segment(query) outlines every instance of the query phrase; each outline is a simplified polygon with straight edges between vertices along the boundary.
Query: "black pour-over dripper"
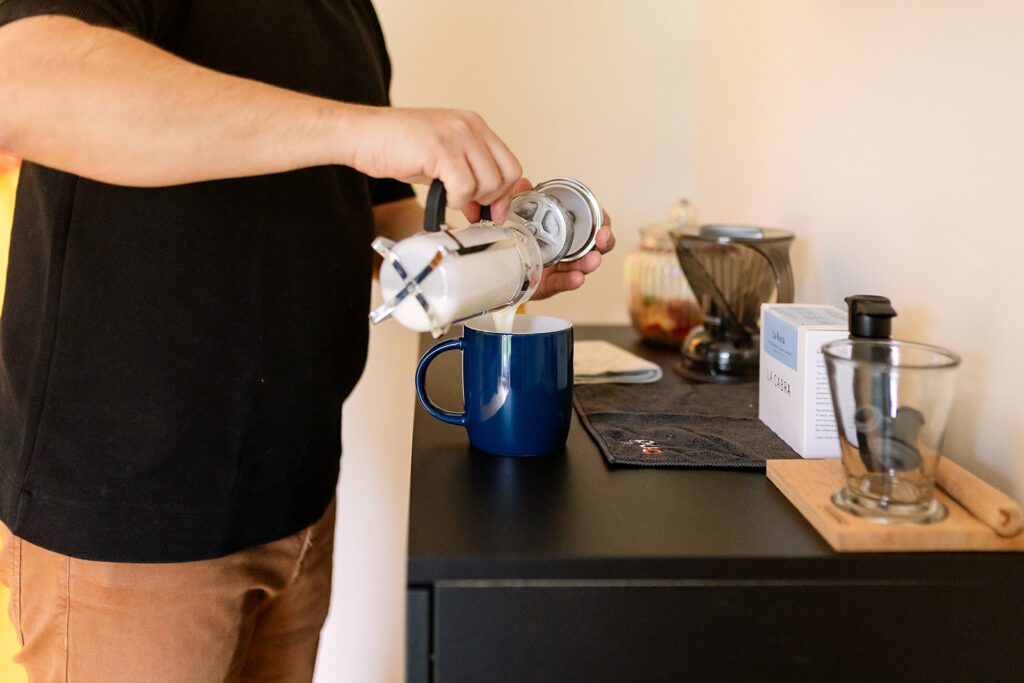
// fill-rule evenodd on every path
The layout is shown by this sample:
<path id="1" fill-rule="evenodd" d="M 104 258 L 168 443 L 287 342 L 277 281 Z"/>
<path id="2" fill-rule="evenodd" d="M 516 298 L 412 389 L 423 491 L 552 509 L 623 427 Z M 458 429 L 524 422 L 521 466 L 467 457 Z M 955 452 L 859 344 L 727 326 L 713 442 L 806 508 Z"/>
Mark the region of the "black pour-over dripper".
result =
<path id="1" fill-rule="evenodd" d="M 691 332 L 683 344 L 681 361 L 674 369 L 688 379 L 705 382 L 728 383 L 757 381 L 759 361 L 759 318 L 761 305 L 771 299 L 773 291 L 777 302 L 790 303 L 793 299 L 793 276 L 788 252 L 795 235 L 787 231 L 740 225 L 705 225 L 698 230 L 684 229 L 671 232 L 683 272 L 702 305 L 705 323 Z"/>
<path id="2" fill-rule="evenodd" d="M 681 251 L 678 257 L 691 287 L 696 291 L 704 292 L 710 297 L 719 315 L 721 327 L 730 335 L 738 339 L 750 339 L 757 334 L 757 329 L 740 321 L 729 305 L 717 284 L 697 258 L 689 251 Z"/>

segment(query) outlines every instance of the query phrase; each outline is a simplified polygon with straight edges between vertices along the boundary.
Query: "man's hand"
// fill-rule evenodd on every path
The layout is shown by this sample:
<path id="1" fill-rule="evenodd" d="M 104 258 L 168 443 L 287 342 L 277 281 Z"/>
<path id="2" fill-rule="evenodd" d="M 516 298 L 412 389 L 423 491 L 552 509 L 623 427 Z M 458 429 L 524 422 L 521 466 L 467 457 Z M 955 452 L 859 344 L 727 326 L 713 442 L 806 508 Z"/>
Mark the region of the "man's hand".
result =
<path id="1" fill-rule="evenodd" d="M 378 107 L 358 107 L 353 109 L 350 121 L 351 138 L 355 145 L 349 158 L 338 160 L 374 177 L 387 177 L 420 184 L 428 184 L 436 178 L 444 182 L 449 207 L 466 211 L 471 221 L 477 215 L 479 203 L 491 205 L 493 219 L 499 223 L 504 221 L 511 198 L 513 184 L 521 178 L 522 170 L 518 161 L 502 140 L 492 131 L 478 114 L 469 111 Z"/>
<path id="2" fill-rule="evenodd" d="M 586 275 L 594 271 L 601 265 L 603 255 L 615 247 L 615 238 L 611 228 L 611 219 L 605 211 L 602 217 L 602 225 L 597 234 L 595 249 L 576 261 L 556 264 L 545 269 L 539 286 L 531 300 L 541 300 L 561 292 L 575 290 L 583 285 Z M 513 195 L 532 189 L 533 184 L 524 177 L 513 186 Z"/>

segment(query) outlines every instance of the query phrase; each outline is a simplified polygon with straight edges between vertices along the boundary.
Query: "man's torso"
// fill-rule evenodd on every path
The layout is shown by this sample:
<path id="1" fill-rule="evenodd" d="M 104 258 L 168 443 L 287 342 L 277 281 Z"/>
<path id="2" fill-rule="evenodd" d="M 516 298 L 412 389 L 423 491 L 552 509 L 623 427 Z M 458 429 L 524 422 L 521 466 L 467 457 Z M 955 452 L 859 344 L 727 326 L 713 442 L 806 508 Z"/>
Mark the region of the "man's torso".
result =
<path id="1" fill-rule="evenodd" d="M 216 556 L 290 534 L 317 519 L 334 491 L 340 446 L 340 404 L 356 382 L 365 358 L 372 227 L 370 187 L 365 177 L 348 167 L 321 167 L 273 175 L 150 189 L 111 186 L 27 163 L 23 166 L 16 208 L 6 299 L 0 325 L 0 516 L 18 536 L 63 553 L 97 560 L 172 561 Z M 386 105 L 390 73 L 378 24 L 368 1 L 256 1 L 244 3 L 176 2 L 171 13 L 132 19 L 134 31 L 186 59 L 228 73 L 345 101 Z"/>

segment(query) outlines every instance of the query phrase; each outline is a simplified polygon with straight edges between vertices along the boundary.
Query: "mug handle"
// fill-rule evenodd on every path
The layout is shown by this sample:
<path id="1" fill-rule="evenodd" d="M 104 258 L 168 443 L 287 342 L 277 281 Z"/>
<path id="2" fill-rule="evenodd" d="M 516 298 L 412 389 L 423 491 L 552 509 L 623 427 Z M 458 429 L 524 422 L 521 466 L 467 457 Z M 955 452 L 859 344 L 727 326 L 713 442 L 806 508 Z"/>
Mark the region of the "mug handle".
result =
<path id="1" fill-rule="evenodd" d="M 427 395 L 425 387 L 426 372 L 430 363 L 441 353 L 452 350 L 463 351 L 463 340 L 460 338 L 448 340 L 434 346 L 426 352 L 420 360 L 416 370 L 415 385 L 418 398 L 428 413 L 440 421 L 450 424 L 461 426 L 465 426 L 466 420 L 466 413 L 449 411 L 440 408 L 433 403 Z"/>

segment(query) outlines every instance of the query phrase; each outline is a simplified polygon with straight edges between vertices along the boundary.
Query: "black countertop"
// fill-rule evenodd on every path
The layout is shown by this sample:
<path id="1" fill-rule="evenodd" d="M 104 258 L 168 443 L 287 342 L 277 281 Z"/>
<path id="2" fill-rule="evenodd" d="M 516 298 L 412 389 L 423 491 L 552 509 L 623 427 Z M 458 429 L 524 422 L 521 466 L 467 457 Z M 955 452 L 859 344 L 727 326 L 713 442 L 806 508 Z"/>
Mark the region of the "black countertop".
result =
<path id="1" fill-rule="evenodd" d="M 408 578 L 410 586 L 483 579 L 667 580 L 808 581 L 940 580 L 973 583 L 999 577 L 1015 581 L 1024 569 L 1024 555 L 1011 553 L 835 554 L 762 472 L 609 467 L 575 416 L 564 453 L 531 458 L 501 458 L 471 449 L 464 429 L 440 423 L 417 405 L 413 439 Z M 427 384 L 434 402 L 449 409 L 461 409 L 461 354 L 445 353 L 434 361 Z M 576 326 L 576 339 L 604 338 L 669 367 L 676 355 L 639 344 L 634 333 L 627 327 Z M 424 334 L 421 352 L 436 342 Z M 662 381 L 683 381 L 669 370 Z"/>

